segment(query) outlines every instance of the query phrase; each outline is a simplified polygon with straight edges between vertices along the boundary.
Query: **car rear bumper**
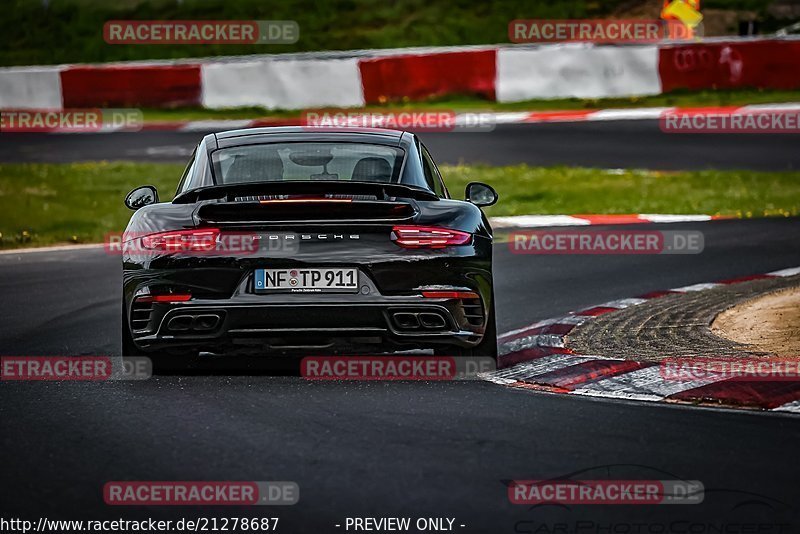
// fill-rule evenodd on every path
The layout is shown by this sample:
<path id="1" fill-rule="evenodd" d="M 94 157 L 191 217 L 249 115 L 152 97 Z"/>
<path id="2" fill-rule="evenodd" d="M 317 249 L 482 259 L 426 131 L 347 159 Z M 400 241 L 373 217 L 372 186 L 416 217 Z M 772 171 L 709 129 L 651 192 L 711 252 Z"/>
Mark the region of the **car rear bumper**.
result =
<path id="1" fill-rule="evenodd" d="M 366 302 L 250 303 L 214 300 L 149 304 L 149 315 L 145 323 L 145 311 L 134 309 L 135 322 L 130 325 L 134 342 L 142 350 L 182 349 L 205 352 L 256 351 L 367 351 L 371 350 L 433 348 L 444 345 L 452 345 L 465 348 L 474 347 L 482 340 L 486 323 L 487 308 L 480 299 L 434 298 L 409 297 L 399 298 L 384 297 Z"/>

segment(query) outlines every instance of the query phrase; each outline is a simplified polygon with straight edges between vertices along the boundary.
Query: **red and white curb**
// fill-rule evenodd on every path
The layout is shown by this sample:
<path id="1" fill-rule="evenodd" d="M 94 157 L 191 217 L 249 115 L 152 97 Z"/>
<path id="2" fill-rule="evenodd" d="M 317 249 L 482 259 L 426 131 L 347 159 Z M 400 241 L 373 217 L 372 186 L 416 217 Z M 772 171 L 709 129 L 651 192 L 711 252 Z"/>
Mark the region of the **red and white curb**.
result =
<path id="1" fill-rule="evenodd" d="M 725 219 L 731 217 L 716 215 L 705 215 L 701 214 L 693 215 L 669 214 L 587 214 L 585 215 L 534 215 L 502 216 L 489 218 L 493 228 L 515 228 L 538 227 L 603 225 L 659 223 L 702 222 Z"/>
<path id="2" fill-rule="evenodd" d="M 635 120 L 658 120 L 666 116 L 677 113 L 690 116 L 696 115 L 701 116 L 707 115 L 760 113 L 772 111 L 777 112 L 787 112 L 800 110 L 800 103 L 772 103 L 766 104 L 739 106 L 689 107 L 661 107 L 588 110 L 548 111 L 508 113 L 497 113 L 495 117 L 495 124 L 514 123 L 571 122 L 620 121 Z"/>
<path id="3" fill-rule="evenodd" d="M 701 379 L 691 381 L 663 379 L 659 362 L 639 361 L 578 354 L 565 347 L 566 335 L 576 327 L 600 315 L 633 306 L 670 294 L 699 291 L 756 279 L 791 276 L 800 274 L 800 266 L 767 273 L 711 283 L 702 283 L 609 302 L 571 313 L 566 316 L 542 321 L 504 334 L 499 337 L 499 370 L 479 375 L 482 379 L 506 386 L 577 395 L 660 402 L 715 403 L 728 407 L 750 407 L 779 412 L 800 413 L 800 383 L 793 381 L 769 382 L 740 381 L 721 374 L 708 373 Z"/>
<path id="4" fill-rule="evenodd" d="M 460 112 L 455 115 L 455 131 L 469 131 L 469 125 L 474 124 L 476 115 L 480 115 L 481 123 L 485 125 L 548 123 L 564 123 L 608 121 L 656 120 L 673 113 L 689 115 L 741 114 L 772 111 L 779 112 L 800 111 L 800 103 L 781 103 L 756 105 L 724 107 L 663 107 L 584 110 L 492 112 L 476 110 L 471 112 Z M 274 126 L 303 126 L 302 118 L 272 118 L 266 117 L 254 119 L 216 119 L 188 121 L 148 122 L 141 127 L 137 126 L 103 124 L 101 131 L 52 128 L 48 133 L 64 134 L 75 133 L 103 133 L 149 131 L 208 132 Z M 404 111 L 387 109 L 374 112 L 384 114 Z M 474 132 L 484 132 L 492 130 L 477 128 Z M 468 130 L 458 130 L 462 126 Z M 359 113 L 368 114 L 369 110 Z"/>

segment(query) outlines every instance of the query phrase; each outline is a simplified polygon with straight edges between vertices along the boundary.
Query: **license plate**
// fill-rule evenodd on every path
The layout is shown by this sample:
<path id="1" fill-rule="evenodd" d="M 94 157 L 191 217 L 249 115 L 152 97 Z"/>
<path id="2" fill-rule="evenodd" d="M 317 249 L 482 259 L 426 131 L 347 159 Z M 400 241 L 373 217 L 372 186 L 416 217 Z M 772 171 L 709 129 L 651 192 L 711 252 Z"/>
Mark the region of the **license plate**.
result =
<path id="1" fill-rule="evenodd" d="M 255 288 L 256 292 L 273 291 L 304 292 L 358 292 L 358 269 L 296 268 L 294 269 L 256 269 L 255 274 Z"/>

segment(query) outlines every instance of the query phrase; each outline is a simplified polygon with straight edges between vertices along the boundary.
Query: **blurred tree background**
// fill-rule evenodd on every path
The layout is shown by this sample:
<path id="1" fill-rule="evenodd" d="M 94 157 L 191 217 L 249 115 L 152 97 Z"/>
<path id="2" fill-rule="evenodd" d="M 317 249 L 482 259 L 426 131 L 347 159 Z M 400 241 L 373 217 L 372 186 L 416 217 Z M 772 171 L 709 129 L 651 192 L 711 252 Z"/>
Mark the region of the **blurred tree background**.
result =
<path id="1" fill-rule="evenodd" d="M 508 22 L 518 18 L 549 19 L 657 16 L 662 2 L 656 0 L 296 0 L 0 0 L 0 65 L 33 65 L 149 59 L 169 59 L 223 55 L 260 54 L 329 50 L 508 43 Z M 107 20 L 296 20 L 300 26 L 300 40 L 293 45 L 108 45 L 103 38 L 103 26 Z M 720 20 L 715 33 L 734 33 L 740 20 L 759 20 L 759 31 L 772 31 L 800 19 L 800 0 L 704 0 L 703 7 L 710 20 Z"/>

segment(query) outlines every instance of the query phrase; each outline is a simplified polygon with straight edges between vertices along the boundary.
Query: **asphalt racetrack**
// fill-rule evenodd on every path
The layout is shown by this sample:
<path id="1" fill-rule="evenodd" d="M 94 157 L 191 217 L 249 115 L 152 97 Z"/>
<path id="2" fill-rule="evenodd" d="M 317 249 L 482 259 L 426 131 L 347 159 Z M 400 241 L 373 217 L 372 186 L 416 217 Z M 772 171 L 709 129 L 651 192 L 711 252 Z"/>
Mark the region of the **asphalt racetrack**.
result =
<path id="1" fill-rule="evenodd" d="M 672 134 L 661 132 L 656 120 L 499 125 L 491 132 L 457 132 L 443 133 L 419 132 L 420 137 L 426 144 L 439 163 L 484 163 L 492 165 L 506 165 L 524 163 L 547 166 L 556 165 L 582 166 L 606 168 L 649 168 L 667 170 L 739 169 L 772 171 L 800 169 L 800 153 L 797 149 L 797 136 L 789 134 Z M 0 162 L 59 162 L 96 160 L 187 161 L 194 146 L 205 132 L 143 131 L 136 133 L 88 134 L 3 134 L 0 146 Z"/>
<path id="2" fill-rule="evenodd" d="M 794 416 L 563 396 L 510 389 L 482 381 L 436 382 L 310 382 L 298 377 L 234 373 L 158 376 L 142 382 L 72 383 L 0 382 L 0 483 L 4 513 L 25 519 L 192 518 L 218 516 L 279 516 L 279 532 L 345 532 L 346 517 L 454 517 L 454 532 L 543 532 L 715 532 L 719 524 L 767 525 L 757 532 L 798 532 L 800 521 L 796 446 L 800 431 Z M 800 220 L 791 218 L 675 224 L 662 228 L 703 230 L 706 250 L 699 255 L 561 256 L 516 256 L 500 243 L 495 250 L 498 326 L 500 333 L 591 305 L 662 289 L 800 266 Z M 119 352 L 120 263 L 101 249 L 0 254 L 0 352 L 4 355 L 113 355 Z M 465 133 L 456 144 L 454 136 L 423 136 L 442 161 L 475 160 L 630 167 L 791 169 L 800 163 L 792 136 L 706 136 L 695 149 L 687 137 L 641 134 L 642 122 L 549 126 L 517 132 L 506 126 L 487 136 Z M 702 504 L 665 506 L 524 506 L 510 504 L 504 481 L 563 477 L 583 478 L 700 480 L 706 488 Z M 289 507 L 108 507 L 103 502 L 103 483 L 126 480 L 278 480 L 298 482 L 301 502 Z M 147 155 L 141 150 L 191 146 L 200 134 L 154 133 L 135 134 L 11 136 L 0 145 L 0 160 L 53 161 L 92 159 L 180 160 L 184 157 Z M 678 159 L 669 153 L 679 145 L 687 148 Z"/>
<path id="3" fill-rule="evenodd" d="M 748 413 L 558 396 L 508 389 L 482 381 L 438 383 L 310 382 L 291 376 L 234 375 L 158 376 L 143 382 L 85 383 L 0 383 L 0 420 L 4 466 L 0 472 L 5 510 L 16 516 L 78 519 L 231 515 L 225 508 L 110 508 L 102 502 L 102 485 L 110 480 L 292 480 L 301 486 L 301 503 L 283 508 L 235 510 L 237 514 L 278 515 L 287 532 L 339 532 L 346 516 L 455 516 L 460 532 L 534 532 L 532 525 L 563 522 L 704 521 L 736 518 L 784 523 L 797 518 L 796 454 L 791 444 L 800 439 L 800 430 L 792 416 Z M 697 256 L 519 256 L 498 244 L 495 258 L 500 332 L 582 307 L 659 289 L 773 270 L 800 264 L 800 226 L 795 218 L 671 225 L 669 229 L 696 228 L 705 231 L 706 251 Z M 118 353 L 120 267 L 117 258 L 92 250 L 0 255 L 0 281 L 3 297 L 1 346 L 5 355 L 102 355 Z M 559 477 L 585 470 L 589 476 L 619 472 L 618 478 L 702 480 L 708 493 L 703 504 L 687 506 L 530 507 L 509 504 L 503 480 Z"/>

